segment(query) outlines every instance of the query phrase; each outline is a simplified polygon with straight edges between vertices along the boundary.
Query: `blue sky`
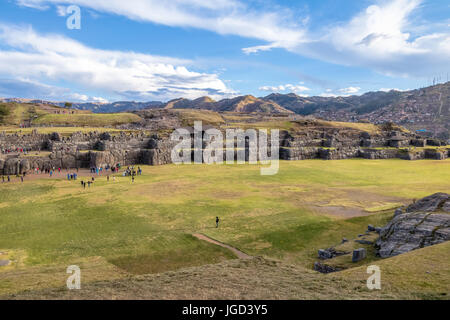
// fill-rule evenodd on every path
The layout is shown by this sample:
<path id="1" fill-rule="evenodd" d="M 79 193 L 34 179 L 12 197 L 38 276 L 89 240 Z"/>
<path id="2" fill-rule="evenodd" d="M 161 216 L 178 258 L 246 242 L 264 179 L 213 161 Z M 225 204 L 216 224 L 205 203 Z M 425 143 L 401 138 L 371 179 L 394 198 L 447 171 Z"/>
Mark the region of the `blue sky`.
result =
<path id="1" fill-rule="evenodd" d="M 194 98 L 207 95 L 217 99 L 244 94 L 264 96 L 273 92 L 329 96 L 359 94 L 370 91 L 396 89 L 401 91 L 430 85 L 435 77 L 445 81 L 450 70 L 450 7 L 447 0 L 258 0 L 252 1 L 230 0 L 173 0 L 169 1 L 143 0 L 5 0 L 0 3 L 0 97 L 15 97 L 78 101 L 99 101 L 134 100 L 138 101 L 167 100 L 179 97 Z M 81 13 L 81 29 L 68 29 L 65 22 L 71 15 L 66 12 L 69 5 L 79 6 Z"/>

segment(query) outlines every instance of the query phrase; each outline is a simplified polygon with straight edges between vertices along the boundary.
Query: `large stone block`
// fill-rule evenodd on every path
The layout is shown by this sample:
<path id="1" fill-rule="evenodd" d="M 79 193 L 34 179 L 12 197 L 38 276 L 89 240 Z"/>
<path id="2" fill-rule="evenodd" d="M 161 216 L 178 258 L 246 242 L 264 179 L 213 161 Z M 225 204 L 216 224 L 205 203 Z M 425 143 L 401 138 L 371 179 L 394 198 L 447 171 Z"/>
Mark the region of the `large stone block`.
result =
<path id="1" fill-rule="evenodd" d="M 360 249 L 356 249 L 353 251 L 352 262 L 358 262 L 366 258 L 367 254 L 366 249 L 364 248 L 358 248 Z"/>

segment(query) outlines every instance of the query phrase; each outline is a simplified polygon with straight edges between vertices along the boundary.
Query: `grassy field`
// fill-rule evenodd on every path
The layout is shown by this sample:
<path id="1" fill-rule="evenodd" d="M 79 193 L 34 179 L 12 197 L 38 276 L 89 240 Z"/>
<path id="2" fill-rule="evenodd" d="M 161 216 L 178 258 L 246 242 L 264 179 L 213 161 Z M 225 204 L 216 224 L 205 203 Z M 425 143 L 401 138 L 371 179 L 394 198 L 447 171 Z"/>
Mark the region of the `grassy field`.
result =
<path id="1" fill-rule="evenodd" d="M 142 121 L 142 119 L 137 115 L 130 113 L 116 113 L 114 114 L 46 114 L 39 117 L 33 121 L 33 124 L 40 125 L 51 125 L 56 126 L 60 125 L 81 126 L 97 127 L 108 126 L 112 126 Z"/>
<path id="2" fill-rule="evenodd" d="M 63 108 L 47 105 L 39 105 L 23 103 L 2 103 L 0 106 L 0 125 L 4 127 L 10 128 L 10 130 L 17 129 L 19 124 L 27 123 L 31 121 L 35 125 L 67 126 L 76 127 L 91 127 L 95 128 L 104 127 L 113 127 L 117 125 L 139 122 L 143 120 L 137 114 L 129 113 L 95 114 L 89 111 Z"/>
<path id="3" fill-rule="evenodd" d="M 6 253 L 13 263 L 0 269 L 0 295 L 24 290 L 62 286 L 66 278 L 65 268 L 73 263 L 81 265 L 85 282 L 122 278 L 132 274 L 156 273 L 221 262 L 234 258 L 230 251 L 193 238 L 192 233 L 201 233 L 236 247 L 250 255 L 274 259 L 309 271 L 316 259 L 317 249 L 337 244 L 343 237 L 352 238 L 365 230 L 368 224 L 383 225 L 392 217 L 392 208 L 436 192 L 450 192 L 450 161 L 356 160 L 322 161 L 318 160 L 281 162 L 279 174 L 272 176 L 261 176 L 258 165 L 196 165 L 144 167 L 144 174 L 131 183 L 129 178 L 118 176 L 116 180 L 107 182 L 105 177 L 99 177 L 90 189 L 83 190 L 78 182 L 67 182 L 62 173 L 60 179 L 30 181 L 0 185 L 0 252 Z M 221 227 L 215 229 L 215 216 L 221 217 Z"/>
<path id="4" fill-rule="evenodd" d="M 64 136 L 69 136 L 76 132 L 88 133 L 91 132 L 97 132 L 101 133 L 104 132 L 108 132 L 113 135 L 122 132 L 127 133 L 131 133 L 146 132 L 143 130 L 125 130 L 112 128 L 98 127 L 76 127 L 78 126 L 70 127 L 40 127 L 22 128 L 18 128 L 14 126 L 0 126 L 0 132 L 4 132 L 7 134 L 17 134 L 22 135 L 31 134 L 33 130 L 37 130 L 38 134 L 49 134 L 57 132 Z"/>

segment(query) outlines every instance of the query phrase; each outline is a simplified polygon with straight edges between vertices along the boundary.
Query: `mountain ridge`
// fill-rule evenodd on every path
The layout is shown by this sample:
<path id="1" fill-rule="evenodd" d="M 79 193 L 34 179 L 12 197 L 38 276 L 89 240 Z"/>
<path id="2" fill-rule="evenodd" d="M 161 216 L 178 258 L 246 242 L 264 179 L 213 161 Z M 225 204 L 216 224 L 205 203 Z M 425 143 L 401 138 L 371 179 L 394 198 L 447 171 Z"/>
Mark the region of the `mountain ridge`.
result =
<path id="1" fill-rule="evenodd" d="M 411 130 L 423 132 L 446 140 L 450 139 L 450 82 L 407 91 L 396 91 L 398 90 L 368 92 L 361 95 L 330 97 L 317 96 L 305 97 L 292 93 L 285 94 L 273 93 L 260 98 L 249 95 L 245 95 L 216 101 L 206 96 L 192 100 L 184 98 L 174 99 L 165 103 L 160 101 L 139 102 L 131 101 L 121 101 L 110 103 L 73 103 L 72 108 L 84 110 L 90 110 L 96 113 L 106 113 L 130 111 L 136 111 L 144 109 L 193 109 L 223 112 L 290 114 L 294 113 L 333 121 L 382 123 L 393 122 L 402 125 Z M 40 100 L 14 98 L 4 99 L 0 101 L 5 101 L 49 104 L 59 106 L 64 106 L 66 102 L 51 102 Z"/>

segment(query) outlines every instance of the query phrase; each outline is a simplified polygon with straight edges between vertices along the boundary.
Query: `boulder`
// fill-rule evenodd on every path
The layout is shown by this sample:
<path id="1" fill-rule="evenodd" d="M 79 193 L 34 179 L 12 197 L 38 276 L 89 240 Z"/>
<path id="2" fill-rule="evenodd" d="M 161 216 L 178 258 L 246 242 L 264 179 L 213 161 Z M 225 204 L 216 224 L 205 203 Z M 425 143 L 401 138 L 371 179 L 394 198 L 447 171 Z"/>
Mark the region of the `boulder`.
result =
<path id="1" fill-rule="evenodd" d="M 373 245 L 373 242 L 368 240 L 361 240 L 357 239 L 359 240 L 355 240 L 355 242 L 366 245 Z"/>
<path id="2" fill-rule="evenodd" d="M 318 252 L 318 257 L 321 259 L 331 259 L 333 256 L 332 252 L 331 252 L 327 249 L 319 249 Z"/>
<path id="3" fill-rule="evenodd" d="M 437 193 L 430 196 L 424 198 L 412 204 L 406 208 L 406 212 L 416 212 L 418 211 L 433 212 L 439 209 L 447 208 L 450 200 L 450 195 L 445 193 Z"/>
<path id="4" fill-rule="evenodd" d="M 323 260 L 330 259 L 331 259 L 338 256 L 344 255 L 349 253 L 350 252 L 339 251 L 332 247 L 332 248 L 318 250 L 318 257 Z"/>
<path id="5" fill-rule="evenodd" d="M 53 132 L 50 136 L 50 140 L 54 141 L 58 141 L 58 142 L 62 140 L 61 137 L 60 133 L 56 132 Z"/>
<path id="6" fill-rule="evenodd" d="M 330 273 L 340 271 L 343 269 L 335 267 L 334 267 L 324 264 L 317 262 L 315 262 L 314 265 L 314 270 L 323 273 Z"/>
<path id="7" fill-rule="evenodd" d="M 112 137 L 110 133 L 109 132 L 105 132 L 101 134 L 100 137 L 101 140 L 109 141 L 112 140 Z"/>
<path id="8" fill-rule="evenodd" d="M 358 248 L 360 249 L 356 249 L 353 251 L 352 262 L 358 262 L 366 258 L 367 254 L 366 249 L 364 248 Z"/>

